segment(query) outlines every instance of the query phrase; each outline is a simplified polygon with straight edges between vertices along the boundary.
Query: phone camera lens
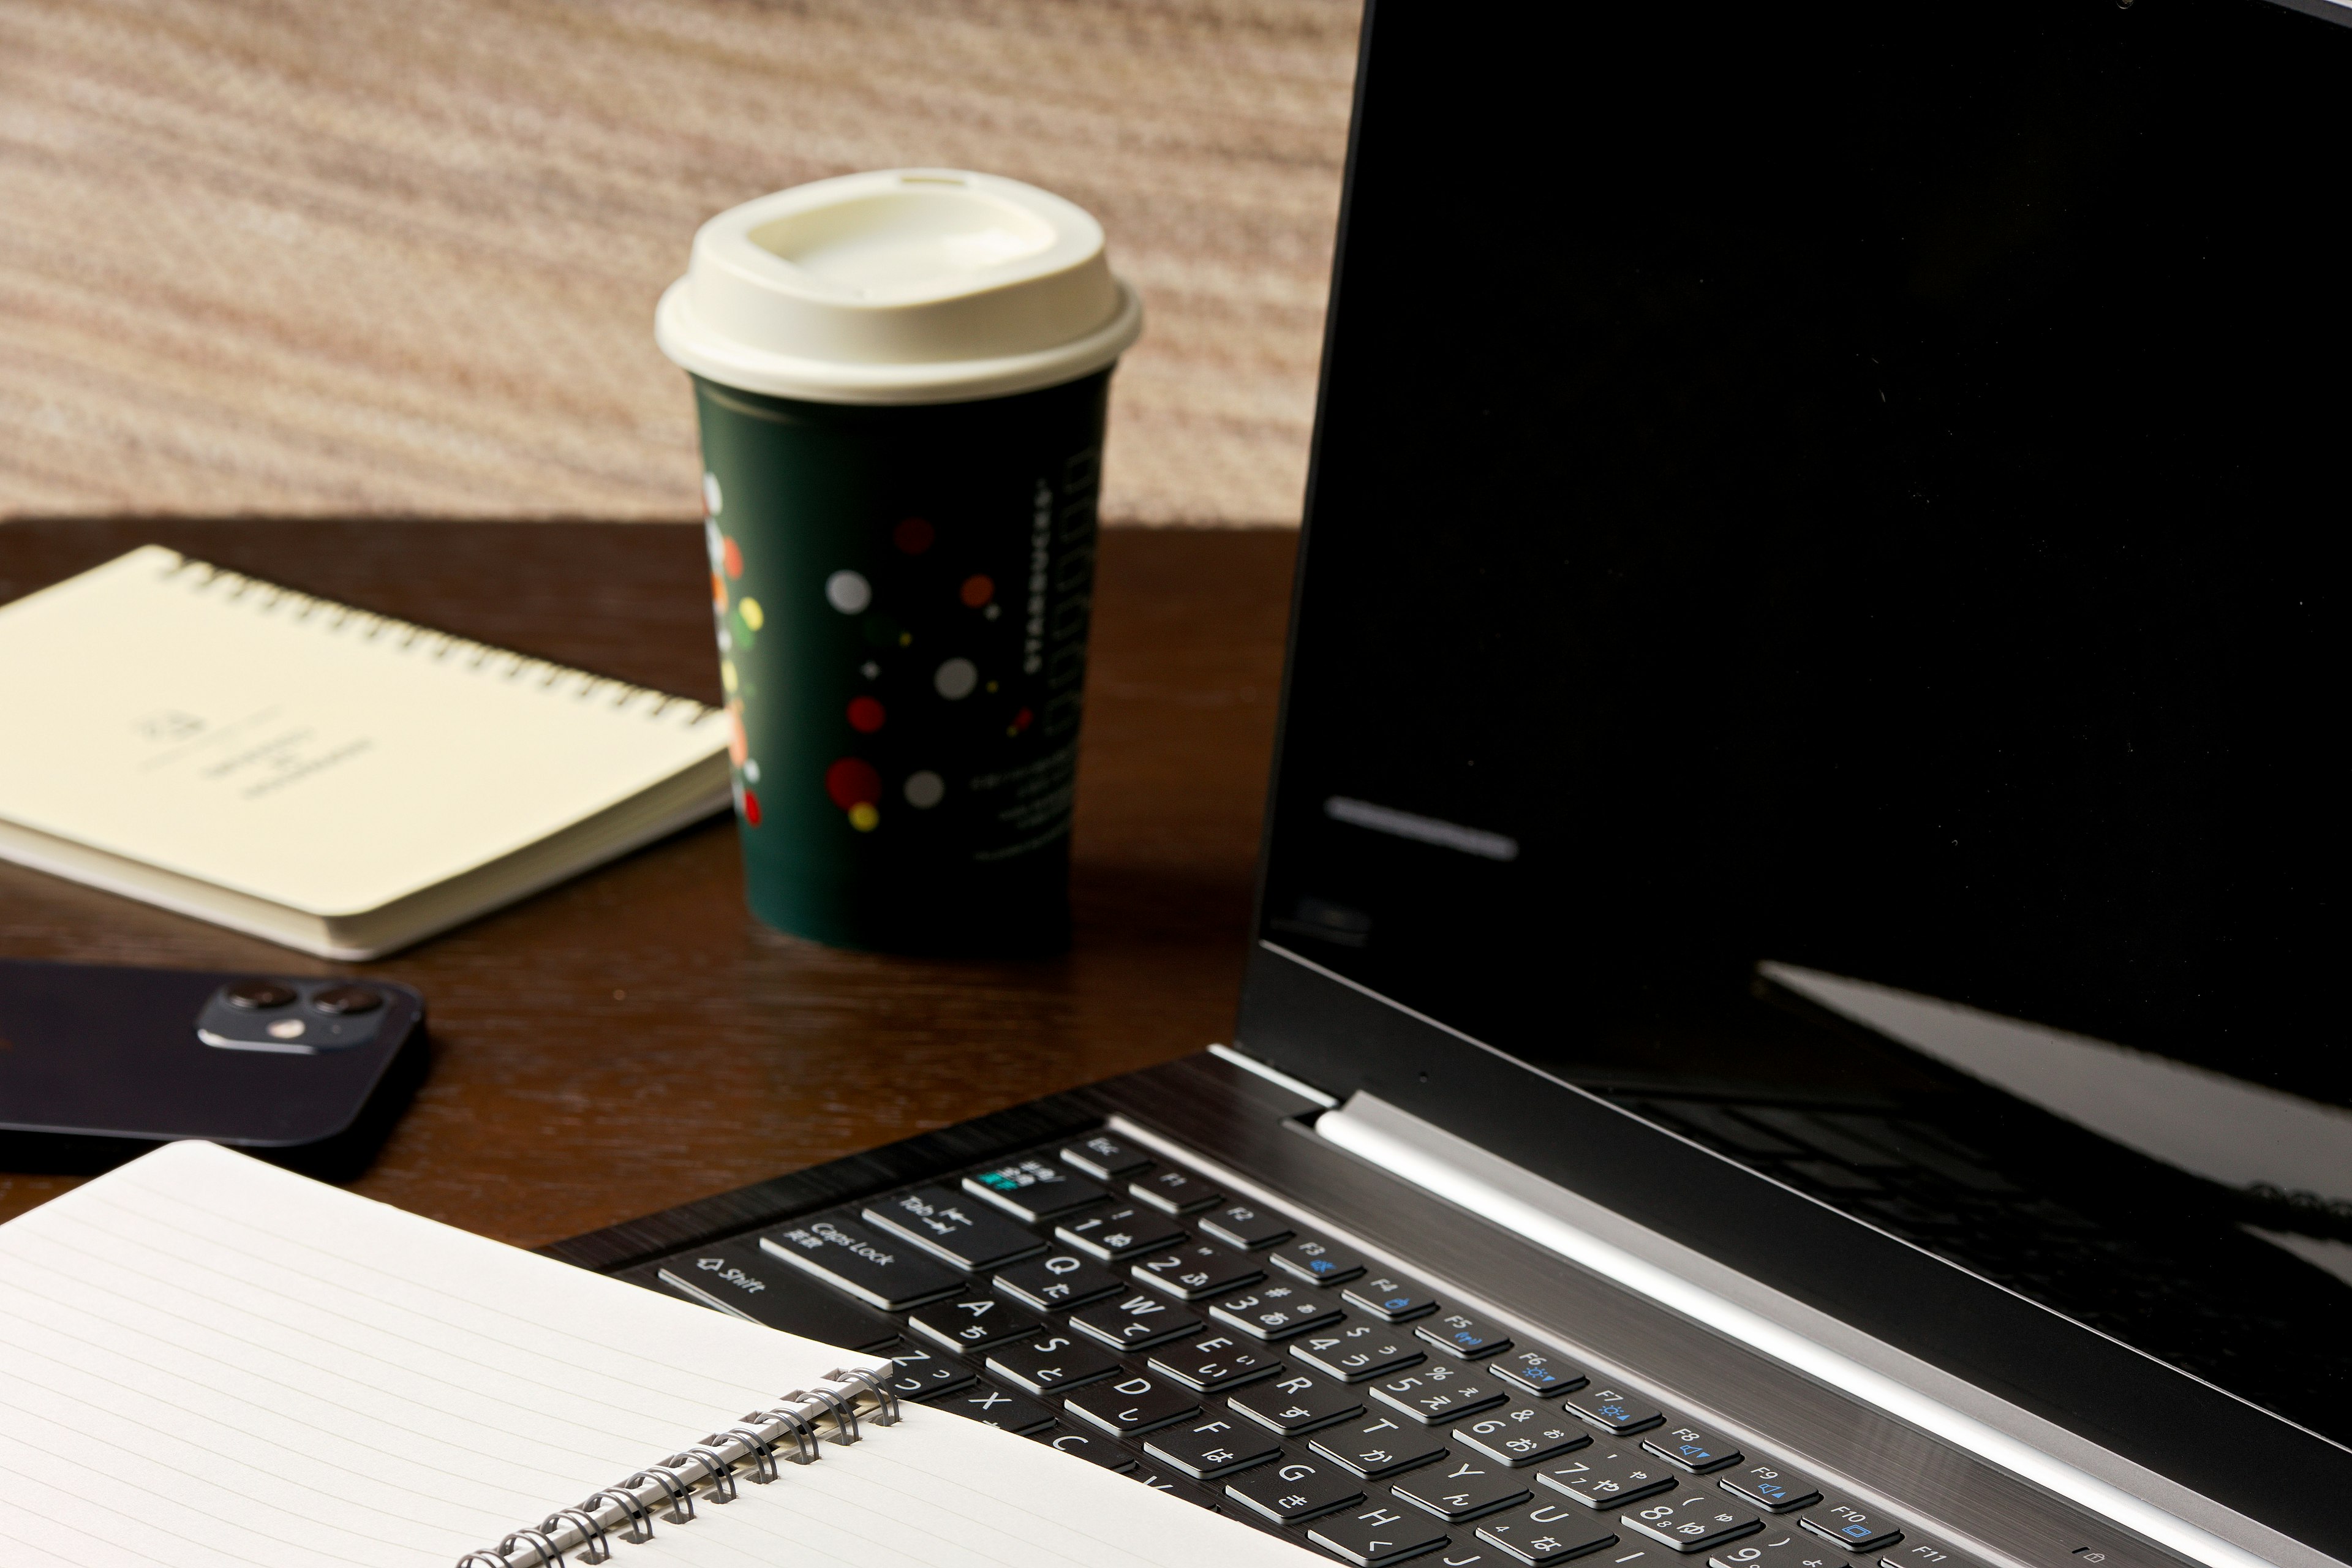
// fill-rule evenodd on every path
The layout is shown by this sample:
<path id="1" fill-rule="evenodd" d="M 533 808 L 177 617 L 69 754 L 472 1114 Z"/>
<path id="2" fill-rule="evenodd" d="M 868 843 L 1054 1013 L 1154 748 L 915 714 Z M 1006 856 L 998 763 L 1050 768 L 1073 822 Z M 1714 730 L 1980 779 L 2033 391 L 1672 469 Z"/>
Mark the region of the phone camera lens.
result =
<path id="1" fill-rule="evenodd" d="M 297 994 L 291 988 L 273 981 L 253 979 L 235 983 L 226 987 L 223 995 L 232 1005 L 247 1010 L 265 1010 L 287 1005 L 296 1000 Z"/>
<path id="2" fill-rule="evenodd" d="M 310 997 L 310 1005 L 320 1012 L 340 1016 L 365 1014 L 381 1006 L 383 999 L 381 994 L 365 987 L 354 985 L 340 985 L 320 991 Z"/>

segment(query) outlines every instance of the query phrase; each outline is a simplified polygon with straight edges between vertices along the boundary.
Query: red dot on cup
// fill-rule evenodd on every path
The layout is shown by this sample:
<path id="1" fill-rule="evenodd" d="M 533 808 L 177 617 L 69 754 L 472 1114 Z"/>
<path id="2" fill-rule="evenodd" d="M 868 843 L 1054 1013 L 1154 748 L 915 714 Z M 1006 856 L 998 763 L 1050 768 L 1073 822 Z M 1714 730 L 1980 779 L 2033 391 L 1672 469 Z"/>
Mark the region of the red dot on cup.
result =
<path id="1" fill-rule="evenodd" d="M 984 574 L 974 574 L 964 581 L 961 587 L 960 595 L 962 603 L 969 607 L 979 608 L 988 604 L 993 596 L 994 587 L 992 578 Z"/>
<path id="2" fill-rule="evenodd" d="M 755 827 L 760 826 L 761 818 L 761 807 L 755 793 L 746 788 L 742 793 L 742 816 L 748 826 Z"/>
<path id="3" fill-rule="evenodd" d="M 743 568 L 742 555 L 737 542 L 731 536 L 723 542 L 722 561 L 725 574 L 730 580 L 740 577 Z"/>
<path id="4" fill-rule="evenodd" d="M 929 521 L 921 518 L 908 518 L 898 523 L 894 530 L 894 542 L 898 549 L 908 554 L 920 554 L 927 551 L 935 541 L 935 530 Z"/>
<path id="5" fill-rule="evenodd" d="M 1013 725 L 1015 730 L 1024 730 L 1034 721 L 1034 714 L 1030 709 L 1024 707 L 1017 711 L 1013 720 Z"/>
<path id="6" fill-rule="evenodd" d="M 851 700 L 847 708 L 847 719 L 852 728 L 862 733 L 871 733 L 879 730 L 885 722 L 886 713 L 883 704 L 869 696 L 859 696 Z"/>
<path id="7" fill-rule="evenodd" d="M 836 806 L 845 811 L 858 805 L 877 803 L 880 797 L 880 778 L 876 769 L 861 759 L 843 758 L 831 764 L 826 771 L 824 780 L 827 794 Z"/>

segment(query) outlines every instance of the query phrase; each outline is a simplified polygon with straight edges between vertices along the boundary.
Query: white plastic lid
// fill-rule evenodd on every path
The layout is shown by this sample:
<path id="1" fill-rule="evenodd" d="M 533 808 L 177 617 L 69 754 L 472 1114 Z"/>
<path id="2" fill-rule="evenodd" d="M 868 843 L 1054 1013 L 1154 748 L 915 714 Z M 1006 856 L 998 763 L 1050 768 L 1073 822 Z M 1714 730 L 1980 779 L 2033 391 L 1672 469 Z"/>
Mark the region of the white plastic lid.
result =
<path id="1" fill-rule="evenodd" d="M 1108 270 L 1102 226 L 1085 210 L 1044 190 L 1006 178 L 952 170 L 878 171 L 815 182 L 756 199 L 715 216 L 697 232 L 688 273 L 664 292 L 656 314 L 656 342 L 672 361 L 700 376 L 741 390 L 833 403 L 892 404 L 947 402 L 1009 395 L 1066 382 L 1109 365 L 1141 332 L 1141 305 L 1134 291 Z"/>

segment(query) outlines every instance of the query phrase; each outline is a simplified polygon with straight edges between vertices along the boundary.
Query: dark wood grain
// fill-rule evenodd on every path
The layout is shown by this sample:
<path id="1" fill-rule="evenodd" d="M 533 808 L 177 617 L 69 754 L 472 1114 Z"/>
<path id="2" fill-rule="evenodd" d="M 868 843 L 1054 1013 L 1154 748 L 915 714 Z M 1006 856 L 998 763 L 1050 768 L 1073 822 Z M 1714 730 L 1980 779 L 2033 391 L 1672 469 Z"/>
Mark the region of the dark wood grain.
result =
<path id="1" fill-rule="evenodd" d="M 732 826 L 713 822 L 376 964 L 337 966 L 22 868 L 0 865 L 0 955 L 122 963 L 378 973 L 416 985 L 430 1000 L 436 1049 L 431 1079 L 357 1191 L 499 1238 L 535 1246 L 1197 1050 L 1229 1028 L 1237 995 L 1296 535 L 1286 531 L 1116 530 L 1104 536 L 1074 850 L 1076 939 L 1066 956 L 1032 963 L 922 961 L 833 951 L 770 931 L 745 913 Z M 698 531 L 669 524 L 107 520 L 0 525 L 0 601 L 26 593 L 148 541 L 330 595 L 651 685 L 717 698 Z M 0 1173 L 0 1218 L 69 1186 L 68 1178 Z"/>

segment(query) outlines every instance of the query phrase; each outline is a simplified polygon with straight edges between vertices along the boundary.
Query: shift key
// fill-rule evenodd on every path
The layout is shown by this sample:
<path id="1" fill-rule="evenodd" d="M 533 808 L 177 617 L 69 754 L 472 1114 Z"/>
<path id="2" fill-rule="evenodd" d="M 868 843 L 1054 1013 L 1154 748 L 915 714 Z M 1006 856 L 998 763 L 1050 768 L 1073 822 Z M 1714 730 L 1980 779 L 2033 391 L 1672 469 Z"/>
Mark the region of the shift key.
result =
<path id="1" fill-rule="evenodd" d="M 765 1251 L 874 1305 L 893 1311 L 902 1310 L 957 1293 L 964 1288 L 963 1276 L 899 1239 L 887 1237 L 845 1217 L 825 1215 L 760 1237 Z"/>

